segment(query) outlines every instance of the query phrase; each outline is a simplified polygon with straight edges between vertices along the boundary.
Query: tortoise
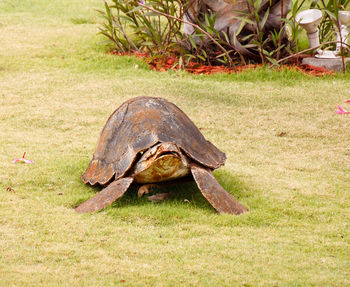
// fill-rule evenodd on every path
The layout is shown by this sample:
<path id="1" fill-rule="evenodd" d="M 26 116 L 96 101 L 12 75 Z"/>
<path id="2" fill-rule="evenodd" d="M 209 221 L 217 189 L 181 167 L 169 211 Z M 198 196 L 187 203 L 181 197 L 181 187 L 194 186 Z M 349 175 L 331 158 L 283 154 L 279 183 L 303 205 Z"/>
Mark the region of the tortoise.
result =
<path id="1" fill-rule="evenodd" d="M 211 172 L 224 164 L 227 156 L 210 142 L 206 140 L 200 131 L 184 112 L 174 104 L 162 98 L 150 97 L 137 97 L 124 102 L 109 118 L 101 133 L 91 161 L 81 177 L 84 183 L 92 185 L 99 184 L 106 187 L 96 195 L 79 205 L 74 211 L 83 213 L 99 211 L 109 205 L 122 196 L 133 182 L 143 185 L 139 190 L 139 194 L 148 191 L 148 186 L 155 183 L 174 182 L 179 179 L 188 178 L 194 179 L 200 191 L 212 206 L 220 213 L 241 214 L 248 210 L 232 196 L 218 183 Z"/>

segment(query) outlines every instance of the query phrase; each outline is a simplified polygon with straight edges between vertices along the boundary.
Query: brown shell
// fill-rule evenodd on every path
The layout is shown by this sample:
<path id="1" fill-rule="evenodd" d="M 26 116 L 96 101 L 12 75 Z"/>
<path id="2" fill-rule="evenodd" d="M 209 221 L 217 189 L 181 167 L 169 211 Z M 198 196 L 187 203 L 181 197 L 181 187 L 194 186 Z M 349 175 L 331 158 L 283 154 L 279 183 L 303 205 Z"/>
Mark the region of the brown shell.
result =
<path id="1" fill-rule="evenodd" d="M 94 184 L 98 183 L 103 185 L 109 182 L 114 175 L 116 179 L 123 177 L 132 166 L 136 158 L 138 153 L 146 150 L 159 142 L 174 142 L 189 157 L 193 160 L 211 169 L 216 169 L 223 165 L 226 159 L 226 155 L 204 138 L 200 131 L 188 117 L 178 107 L 164 99 L 151 97 L 138 97 L 127 101 L 120 106 L 109 118 L 100 135 L 95 151 L 87 169 L 82 176 L 82 180 L 86 183 Z"/>

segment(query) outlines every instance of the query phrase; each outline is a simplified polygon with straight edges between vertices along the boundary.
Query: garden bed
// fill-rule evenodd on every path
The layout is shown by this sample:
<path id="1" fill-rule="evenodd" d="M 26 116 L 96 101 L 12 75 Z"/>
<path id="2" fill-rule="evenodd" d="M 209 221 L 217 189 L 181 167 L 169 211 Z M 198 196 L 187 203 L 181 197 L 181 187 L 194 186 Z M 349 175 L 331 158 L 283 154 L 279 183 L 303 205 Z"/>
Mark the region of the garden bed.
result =
<path id="1" fill-rule="evenodd" d="M 165 56 L 151 57 L 148 53 L 130 52 L 124 52 L 112 51 L 111 54 L 119 56 L 134 56 L 142 59 L 147 62 L 151 69 L 162 72 L 169 70 L 179 70 L 179 58 L 175 56 L 171 57 L 169 56 Z M 238 73 L 257 68 L 263 66 L 260 64 L 254 64 L 242 65 L 233 67 L 229 67 L 222 65 L 205 65 L 191 61 L 187 66 L 183 68 L 185 70 L 190 73 L 197 74 L 201 74 L 230 73 Z M 318 76 L 331 75 L 335 72 L 330 71 L 325 68 L 309 65 L 305 65 L 301 64 L 301 59 L 304 57 L 309 57 L 309 55 L 302 55 L 297 57 L 290 61 L 290 63 L 286 64 L 276 67 L 276 69 L 282 69 L 297 70 L 305 74 L 313 76 Z"/>

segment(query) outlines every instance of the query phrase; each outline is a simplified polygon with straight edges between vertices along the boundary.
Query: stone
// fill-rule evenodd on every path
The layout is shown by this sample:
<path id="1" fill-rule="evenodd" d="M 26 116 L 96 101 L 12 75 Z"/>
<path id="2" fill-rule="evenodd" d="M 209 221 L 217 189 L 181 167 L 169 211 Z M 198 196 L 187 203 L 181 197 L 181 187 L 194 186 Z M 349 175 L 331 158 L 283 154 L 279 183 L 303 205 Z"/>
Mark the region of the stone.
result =
<path id="1" fill-rule="evenodd" d="M 342 70 L 342 59 L 340 58 L 320 58 L 310 57 L 308 58 L 304 58 L 302 62 L 303 65 L 309 65 L 326 68 L 327 70 L 332 71 L 341 72 Z M 345 58 L 345 65 L 348 66 L 350 65 L 350 58 Z"/>

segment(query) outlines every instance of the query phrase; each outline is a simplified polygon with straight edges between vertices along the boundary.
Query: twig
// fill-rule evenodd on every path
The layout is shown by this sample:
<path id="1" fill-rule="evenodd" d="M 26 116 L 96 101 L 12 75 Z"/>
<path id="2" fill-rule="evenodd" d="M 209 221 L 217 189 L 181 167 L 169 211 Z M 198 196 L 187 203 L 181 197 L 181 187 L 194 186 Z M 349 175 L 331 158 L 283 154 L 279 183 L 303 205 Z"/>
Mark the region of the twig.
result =
<path id="1" fill-rule="evenodd" d="M 119 9 L 118 12 L 118 21 L 120 30 L 124 36 L 127 41 L 132 45 L 137 52 L 141 52 L 140 51 L 135 44 L 128 36 L 125 32 L 122 26 L 122 24 L 120 20 L 119 13 Z M 113 16 L 112 14 L 112 21 L 116 21 L 115 20 Z"/>
<path id="2" fill-rule="evenodd" d="M 283 0 L 281 0 L 280 3 L 280 10 L 281 14 L 280 23 L 280 32 L 283 27 L 283 23 L 282 18 L 284 18 L 284 13 L 283 6 L 284 4 Z M 281 43 L 282 37 L 281 39 L 281 35 L 280 33 L 278 40 L 278 48 L 277 55 L 276 57 L 278 61 L 280 57 L 280 49 Z"/>
<path id="3" fill-rule="evenodd" d="M 337 24 L 339 32 L 340 42 L 340 51 L 342 62 L 342 68 L 344 74 L 345 72 L 345 64 L 343 45 L 344 44 L 342 38 L 341 26 L 338 19 L 337 20 Z"/>
<path id="4" fill-rule="evenodd" d="M 192 26 L 200 31 L 212 40 L 223 52 L 227 57 L 231 66 L 233 67 L 234 65 L 230 56 L 227 50 L 214 38 L 207 32 L 198 25 L 182 19 L 180 19 L 176 17 L 162 12 L 150 7 L 145 5 L 146 4 L 138 3 L 141 6 L 151 11 L 159 14 L 165 16 L 165 17 L 174 19 L 183 23 L 188 24 Z"/>
<path id="5" fill-rule="evenodd" d="M 295 57 L 301 54 L 311 51 L 315 49 L 317 49 L 325 45 L 331 44 L 338 43 L 338 41 L 330 41 L 319 45 L 317 47 L 311 48 L 306 49 L 299 52 L 295 54 L 290 55 L 277 61 L 276 63 L 278 64 L 283 62 L 287 60 Z M 345 45 L 349 47 L 348 50 L 350 50 L 350 46 L 349 44 L 343 43 Z M 276 65 L 277 64 L 273 64 L 268 67 L 272 67 Z"/>

